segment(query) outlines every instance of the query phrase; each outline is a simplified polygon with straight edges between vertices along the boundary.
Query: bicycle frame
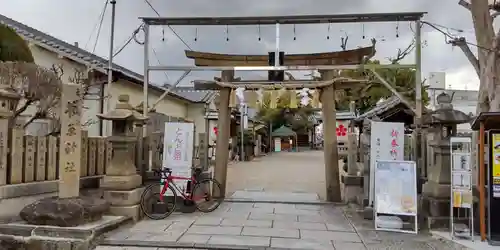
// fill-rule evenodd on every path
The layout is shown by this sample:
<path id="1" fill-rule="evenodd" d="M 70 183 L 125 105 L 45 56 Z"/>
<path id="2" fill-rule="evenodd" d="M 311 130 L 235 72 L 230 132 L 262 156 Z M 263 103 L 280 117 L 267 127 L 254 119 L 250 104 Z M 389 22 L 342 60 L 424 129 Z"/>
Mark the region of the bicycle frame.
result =
<path id="1" fill-rule="evenodd" d="M 194 187 L 198 182 L 194 176 L 189 177 L 173 176 L 170 172 L 166 178 L 164 177 L 164 173 L 162 173 L 162 176 L 160 181 L 165 181 L 165 183 L 160 193 L 160 201 L 163 202 L 164 196 L 164 195 L 168 189 L 169 185 L 172 185 L 175 191 L 177 191 L 183 199 L 193 201 L 195 201 L 193 191 Z M 191 186 L 190 193 L 186 193 L 186 192 L 181 190 L 181 188 L 173 181 L 175 180 L 182 180 L 191 181 Z"/>

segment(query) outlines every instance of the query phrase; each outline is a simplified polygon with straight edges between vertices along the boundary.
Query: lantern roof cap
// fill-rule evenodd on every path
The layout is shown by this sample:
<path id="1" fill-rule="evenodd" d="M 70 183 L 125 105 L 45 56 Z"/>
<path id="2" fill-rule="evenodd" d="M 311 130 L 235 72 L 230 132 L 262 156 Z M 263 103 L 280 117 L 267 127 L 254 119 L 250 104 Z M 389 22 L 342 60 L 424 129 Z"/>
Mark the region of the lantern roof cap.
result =
<path id="1" fill-rule="evenodd" d="M 112 110 L 105 114 L 100 114 L 96 115 L 101 119 L 106 120 L 119 120 L 140 121 L 144 121 L 148 119 L 148 118 L 140 114 L 129 102 L 129 95 L 120 95 L 118 98 L 118 102 L 116 105 L 114 110 Z"/>

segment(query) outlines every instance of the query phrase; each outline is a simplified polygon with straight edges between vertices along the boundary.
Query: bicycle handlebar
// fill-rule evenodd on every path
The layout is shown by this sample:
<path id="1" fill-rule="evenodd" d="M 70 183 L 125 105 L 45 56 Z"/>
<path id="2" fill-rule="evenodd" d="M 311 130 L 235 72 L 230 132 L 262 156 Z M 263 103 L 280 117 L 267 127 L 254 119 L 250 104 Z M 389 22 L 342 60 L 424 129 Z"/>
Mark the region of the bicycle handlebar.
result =
<path id="1" fill-rule="evenodd" d="M 159 169 L 153 169 L 154 174 L 159 174 L 157 175 L 166 174 L 171 174 L 172 172 L 173 171 L 169 168 L 163 168 Z"/>

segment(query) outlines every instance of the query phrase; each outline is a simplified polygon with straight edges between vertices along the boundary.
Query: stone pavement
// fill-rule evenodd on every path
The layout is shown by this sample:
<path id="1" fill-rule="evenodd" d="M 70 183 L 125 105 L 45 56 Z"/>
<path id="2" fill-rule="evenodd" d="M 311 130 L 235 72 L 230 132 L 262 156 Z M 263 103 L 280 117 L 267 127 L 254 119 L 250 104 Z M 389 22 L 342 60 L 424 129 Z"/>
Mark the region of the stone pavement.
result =
<path id="1" fill-rule="evenodd" d="M 323 151 L 305 151 L 301 152 L 280 152 L 257 158 L 249 162 L 238 162 L 228 166 L 227 189 L 227 197 L 229 197 L 235 192 L 245 190 L 256 190 L 270 192 L 301 192 L 318 194 L 321 199 L 325 199 L 325 177 L 324 158 Z"/>
<path id="2" fill-rule="evenodd" d="M 164 220 L 155 221 L 149 220 L 142 221 L 128 228 L 122 228 L 106 236 L 98 249 L 102 250 L 135 249 L 126 247 L 148 247 L 143 250 L 160 249 L 192 248 L 213 249 L 261 249 L 265 248 L 288 249 L 333 249 L 340 250 L 377 249 L 406 249 L 410 250 L 429 249 L 467 249 L 450 242 L 436 239 L 426 235 L 408 235 L 395 233 L 375 232 L 372 225 L 363 220 L 350 208 L 328 204 L 306 205 L 271 203 L 240 203 L 226 202 L 213 213 L 174 214 Z M 104 245 L 115 245 L 114 249 Z"/>

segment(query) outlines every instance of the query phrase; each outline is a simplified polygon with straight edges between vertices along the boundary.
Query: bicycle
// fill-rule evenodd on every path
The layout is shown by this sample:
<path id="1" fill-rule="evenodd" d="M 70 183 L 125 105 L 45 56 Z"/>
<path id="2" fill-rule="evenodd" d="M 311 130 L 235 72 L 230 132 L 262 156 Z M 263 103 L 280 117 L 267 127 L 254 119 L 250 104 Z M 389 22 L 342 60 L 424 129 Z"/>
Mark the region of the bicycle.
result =
<path id="1" fill-rule="evenodd" d="M 140 203 L 142 212 L 150 219 L 159 220 L 163 219 L 169 216 L 175 211 L 179 192 L 184 200 L 185 204 L 188 202 L 195 205 L 198 210 L 205 213 L 211 212 L 218 208 L 222 202 L 224 196 L 221 192 L 220 183 L 216 180 L 212 178 L 206 178 L 199 181 L 196 178 L 201 172 L 194 173 L 190 178 L 178 176 L 173 176 L 171 168 L 164 168 L 160 170 L 154 170 L 154 174 L 159 174 L 161 178 L 159 183 L 155 183 L 148 185 L 142 194 Z M 188 184 L 186 190 L 182 190 L 173 180 L 187 180 Z M 202 206 L 203 202 L 210 202 L 214 197 L 216 202 L 206 208 Z M 147 201 L 152 198 L 154 201 L 151 213 L 147 209 L 149 204 Z M 160 208 L 166 210 L 158 213 L 160 214 L 152 214 Z M 165 202 L 172 201 L 172 207 L 168 207 Z M 167 190 L 171 192 L 167 197 Z M 151 196 L 148 192 L 152 192 Z M 196 196 L 201 193 L 203 195 Z"/>

